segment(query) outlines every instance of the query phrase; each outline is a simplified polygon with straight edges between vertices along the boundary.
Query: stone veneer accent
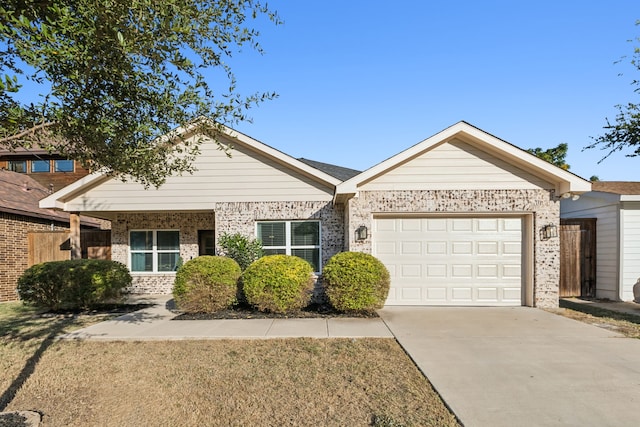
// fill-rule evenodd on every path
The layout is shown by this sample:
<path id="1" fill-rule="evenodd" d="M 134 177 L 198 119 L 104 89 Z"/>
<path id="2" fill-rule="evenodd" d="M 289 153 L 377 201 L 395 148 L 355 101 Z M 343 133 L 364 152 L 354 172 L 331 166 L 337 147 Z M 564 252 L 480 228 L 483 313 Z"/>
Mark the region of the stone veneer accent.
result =
<path id="1" fill-rule="evenodd" d="M 344 243 L 343 211 L 341 205 L 334 205 L 329 201 L 309 201 L 305 202 L 249 202 L 215 203 L 212 212 L 200 213 L 181 212 L 163 213 L 119 213 L 112 223 L 112 259 L 129 265 L 128 235 L 130 230 L 139 229 L 180 229 L 180 256 L 186 261 L 198 256 L 197 230 L 214 229 L 217 243 L 221 234 L 240 233 L 247 236 L 255 236 L 256 230 L 255 225 L 256 221 L 273 220 L 319 220 L 321 224 L 322 263 L 325 264 L 331 256 L 343 250 Z M 133 273 L 133 283 L 129 293 L 158 294 L 171 293 L 175 275 L 163 273 Z"/>
<path id="2" fill-rule="evenodd" d="M 372 230 L 373 215 L 381 213 L 422 213 L 427 214 L 434 213 L 481 214 L 488 213 L 533 215 L 534 247 L 533 297 L 535 306 L 547 308 L 557 307 L 559 302 L 560 238 L 542 240 L 539 231 L 542 226 L 548 224 L 555 224 L 559 226 L 559 203 L 552 190 L 531 190 L 451 190 L 361 191 L 358 196 L 350 199 L 347 205 L 349 224 L 346 235 L 348 240 L 347 250 L 371 253 L 371 237 L 362 242 L 355 241 L 354 234 L 357 227 L 363 224 Z"/>

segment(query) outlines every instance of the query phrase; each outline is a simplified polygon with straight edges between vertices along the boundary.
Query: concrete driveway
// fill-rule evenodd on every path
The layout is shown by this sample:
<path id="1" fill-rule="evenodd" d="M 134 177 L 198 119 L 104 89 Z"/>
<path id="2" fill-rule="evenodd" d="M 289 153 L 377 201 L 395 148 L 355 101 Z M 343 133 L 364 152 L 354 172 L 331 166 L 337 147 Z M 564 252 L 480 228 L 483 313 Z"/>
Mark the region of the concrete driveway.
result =
<path id="1" fill-rule="evenodd" d="M 466 427 L 535 426 L 640 426 L 640 340 L 627 338 L 616 333 L 534 308 L 519 307 L 509 308 L 387 307 L 378 311 L 386 324 L 452 410 Z"/>

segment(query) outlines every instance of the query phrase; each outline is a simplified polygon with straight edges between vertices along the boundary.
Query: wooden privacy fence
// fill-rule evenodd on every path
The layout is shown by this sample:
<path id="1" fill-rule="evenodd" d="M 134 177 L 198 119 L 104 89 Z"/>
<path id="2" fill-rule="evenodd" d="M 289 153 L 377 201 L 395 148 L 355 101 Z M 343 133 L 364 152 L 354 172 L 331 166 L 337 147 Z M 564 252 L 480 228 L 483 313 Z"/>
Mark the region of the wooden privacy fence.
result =
<path id="1" fill-rule="evenodd" d="M 28 239 L 28 266 L 44 262 L 53 261 L 66 260 L 71 259 L 70 232 L 66 231 L 48 231 L 46 232 L 29 232 L 27 237 Z M 82 258 L 95 259 L 111 259 L 111 234 L 110 230 L 102 230 L 88 231 L 82 230 L 81 235 Z"/>
<path id="2" fill-rule="evenodd" d="M 67 242 L 69 237 L 69 232 L 65 231 L 51 231 L 47 232 L 28 232 L 27 238 L 28 240 L 28 267 L 44 262 L 66 260 L 70 259 L 70 252 L 69 248 L 65 248 L 65 242 Z"/>
<path id="3" fill-rule="evenodd" d="M 560 229 L 560 297 L 595 297 L 596 293 L 596 219 L 586 218 L 582 219 L 562 219 Z"/>

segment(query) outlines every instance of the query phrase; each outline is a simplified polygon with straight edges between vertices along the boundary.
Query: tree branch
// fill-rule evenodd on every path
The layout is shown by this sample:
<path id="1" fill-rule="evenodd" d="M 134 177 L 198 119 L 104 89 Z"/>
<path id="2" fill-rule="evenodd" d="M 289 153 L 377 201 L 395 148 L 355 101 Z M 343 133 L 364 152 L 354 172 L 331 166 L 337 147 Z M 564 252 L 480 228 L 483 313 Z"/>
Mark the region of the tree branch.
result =
<path id="1" fill-rule="evenodd" d="M 43 122 L 30 128 L 8 137 L 0 138 L 0 145 L 6 144 L 11 142 L 22 138 L 30 134 L 34 134 L 38 131 L 53 126 L 57 122 Z"/>

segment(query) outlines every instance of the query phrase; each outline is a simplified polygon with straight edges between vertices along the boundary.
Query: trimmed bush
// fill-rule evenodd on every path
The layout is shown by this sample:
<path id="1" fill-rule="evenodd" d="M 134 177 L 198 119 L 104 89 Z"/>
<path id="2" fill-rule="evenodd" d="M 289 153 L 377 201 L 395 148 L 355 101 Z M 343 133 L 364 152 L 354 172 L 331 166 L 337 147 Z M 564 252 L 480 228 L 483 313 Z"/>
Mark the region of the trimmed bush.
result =
<path id="1" fill-rule="evenodd" d="M 248 303 L 254 306 L 260 311 L 278 313 L 285 313 L 305 307 L 310 304 L 314 283 L 313 270 L 310 264 L 301 258 L 287 255 L 269 255 L 261 258 L 250 265 L 243 274 L 242 278 L 244 294 Z"/>
<path id="2" fill-rule="evenodd" d="M 74 309 L 87 309 L 111 299 L 121 297 L 121 290 L 131 285 L 132 279 L 126 266 L 116 261 L 102 260 L 79 259 L 77 260 L 57 261 L 41 263 L 28 268 L 18 280 L 17 289 L 20 298 L 24 301 L 53 310 Z"/>
<path id="3" fill-rule="evenodd" d="M 249 265 L 264 255 L 262 244 L 260 240 L 247 237 L 239 233 L 231 234 L 226 234 L 226 233 L 220 236 L 218 243 L 222 249 L 223 255 L 233 259 L 238 263 L 243 272 Z"/>
<path id="4" fill-rule="evenodd" d="M 376 258 L 369 254 L 358 252 L 343 252 L 335 255 L 328 261 L 323 270 L 323 281 L 325 285 L 327 295 L 332 306 L 338 310 L 347 312 L 352 311 L 370 312 L 383 307 L 389 291 L 390 281 L 389 273 L 385 266 Z"/>
<path id="5" fill-rule="evenodd" d="M 241 274 L 241 270 L 237 262 L 230 258 L 218 256 L 201 256 L 184 263 L 177 271 L 173 291 L 174 299 L 178 308 L 187 313 L 210 313 L 231 307 L 235 303 L 238 290 L 238 280 Z"/>

